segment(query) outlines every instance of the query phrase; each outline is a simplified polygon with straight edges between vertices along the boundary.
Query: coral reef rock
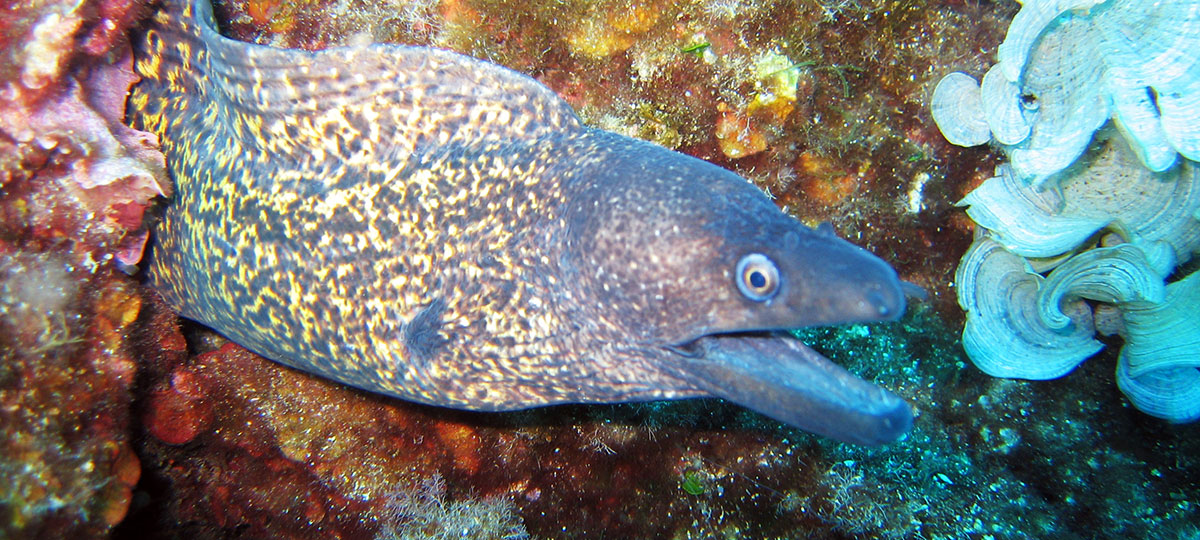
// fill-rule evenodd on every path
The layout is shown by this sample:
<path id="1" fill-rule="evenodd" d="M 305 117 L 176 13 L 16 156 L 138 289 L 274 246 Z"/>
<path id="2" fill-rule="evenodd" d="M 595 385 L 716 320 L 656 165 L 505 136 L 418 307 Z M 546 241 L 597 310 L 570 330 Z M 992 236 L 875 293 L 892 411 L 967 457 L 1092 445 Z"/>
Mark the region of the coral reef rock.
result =
<path id="1" fill-rule="evenodd" d="M 139 263 L 148 233 L 142 215 L 152 199 L 171 190 L 154 136 L 124 126 L 125 96 L 135 77 L 131 71 L 127 33 L 146 12 L 143 2 L 126 0 L 43 0 L 7 3 L 0 18 L 0 412 L 0 538 L 106 538 L 129 512 L 142 468 L 134 444 L 132 409 L 140 356 L 131 344 L 141 311 L 143 291 L 124 272 Z"/>

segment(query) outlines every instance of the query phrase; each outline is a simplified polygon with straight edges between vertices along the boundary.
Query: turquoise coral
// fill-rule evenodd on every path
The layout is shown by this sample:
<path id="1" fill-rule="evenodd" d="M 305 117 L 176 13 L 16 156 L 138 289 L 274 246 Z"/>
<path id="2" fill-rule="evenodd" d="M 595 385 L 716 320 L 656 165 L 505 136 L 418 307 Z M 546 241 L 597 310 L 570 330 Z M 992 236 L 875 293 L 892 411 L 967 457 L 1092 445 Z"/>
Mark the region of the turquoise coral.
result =
<path id="1" fill-rule="evenodd" d="M 968 312 L 963 344 L 974 364 L 993 376 L 1038 379 L 1059 378 L 1104 347 L 1092 335 L 1098 331 L 1121 333 L 1125 339 L 1117 370 L 1118 385 L 1135 407 L 1155 416 L 1182 423 L 1200 418 L 1200 318 L 1195 314 L 1200 278 L 1196 272 L 1173 281 L 1180 268 L 1200 250 L 1200 186 L 1194 161 L 1200 158 L 1200 40 L 1200 6 L 1185 0 L 1146 3 L 1129 0 L 1025 1 L 998 52 L 998 61 L 978 83 L 963 73 L 950 74 L 935 89 L 931 105 L 937 125 L 950 142 L 964 146 L 993 141 L 1010 160 L 960 203 L 983 232 L 961 262 L 956 279 L 960 305 Z"/>
<path id="2" fill-rule="evenodd" d="M 1200 11 L 1191 0 L 1164 1 L 1148 6 L 1138 0 L 1043 0 L 1024 2 L 998 52 L 998 63 L 986 73 L 977 91 L 961 84 L 962 73 L 945 80 L 957 83 L 940 87 L 934 96 L 935 119 L 945 134 L 960 132 L 965 118 L 986 120 L 995 141 L 1004 148 L 1016 176 L 1041 187 L 1083 154 L 1095 131 L 1112 118 L 1143 163 L 1154 172 L 1168 170 L 1176 161 L 1176 153 L 1192 160 L 1200 159 L 1200 59 L 1193 52 L 1200 49 Z M 981 107 L 977 110 L 965 110 L 954 103 L 964 94 L 978 91 Z"/>

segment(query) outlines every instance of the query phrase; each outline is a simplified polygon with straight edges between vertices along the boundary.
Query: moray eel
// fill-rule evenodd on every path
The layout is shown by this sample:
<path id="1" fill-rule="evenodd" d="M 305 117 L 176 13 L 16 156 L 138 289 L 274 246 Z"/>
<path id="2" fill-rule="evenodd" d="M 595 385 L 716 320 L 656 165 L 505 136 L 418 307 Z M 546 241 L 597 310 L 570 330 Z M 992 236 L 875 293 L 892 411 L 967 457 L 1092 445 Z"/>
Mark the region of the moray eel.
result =
<path id="1" fill-rule="evenodd" d="M 130 96 L 131 123 L 159 135 L 177 190 L 155 231 L 147 279 L 174 309 L 266 358 L 370 391 L 440 406 L 495 412 L 568 402 L 613 402 L 700 397 L 724 398 L 800 428 L 845 441 L 874 445 L 899 438 L 912 426 L 912 410 L 902 399 L 847 372 L 780 330 L 817 325 L 896 319 L 906 306 L 894 269 L 824 228 L 811 229 L 783 213 L 754 185 L 727 170 L 646 142 L 584 126 L 571 108 L 550 90 L 527 76 L 484 61 L 433 48 L 379 44 L 309 52 L 258 46 L 221 37 L 208 0 L 168 0 L 135 48 L 136 68 L 142 79 Z"/>

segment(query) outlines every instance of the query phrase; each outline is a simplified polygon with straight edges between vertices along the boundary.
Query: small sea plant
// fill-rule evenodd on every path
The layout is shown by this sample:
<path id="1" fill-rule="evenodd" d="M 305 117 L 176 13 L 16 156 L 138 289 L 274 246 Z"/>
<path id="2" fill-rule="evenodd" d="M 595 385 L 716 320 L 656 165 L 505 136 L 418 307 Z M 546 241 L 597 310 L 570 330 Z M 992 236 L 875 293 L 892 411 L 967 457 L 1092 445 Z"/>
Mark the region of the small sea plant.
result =
<path id="1" fill-rule="evenodd" d="M 443 477 L 436 473 L 412 487 L 392 493 L 386 505 L 387 514 L 382 525 L 376 535 L 376 540 L 430 540 L 453 539 L 488 540 L 520 540 L 529 538 L 521 518 L 516 514 L 513 503 L 508 499 L 498 497 L 474 498 L 451 501 L 446 499 L 446 485 Z"/>

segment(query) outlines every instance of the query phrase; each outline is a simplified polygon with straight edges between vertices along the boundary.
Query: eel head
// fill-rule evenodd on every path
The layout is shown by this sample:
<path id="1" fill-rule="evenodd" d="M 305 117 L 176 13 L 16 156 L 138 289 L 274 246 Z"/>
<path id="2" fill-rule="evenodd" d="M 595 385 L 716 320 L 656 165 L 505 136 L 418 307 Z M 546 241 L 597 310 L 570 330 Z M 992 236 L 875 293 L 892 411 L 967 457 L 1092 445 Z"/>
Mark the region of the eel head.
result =
<path id="1" fill-rule="evenodd" d="M 660 386 L 661 395 L 721 397 L 800 428 L 847 442 L 876 445 L 902 437 L 912 425 L 912 410 L 901 398 L 842 369 L 783 330 L 833 324 L 895 320 L 905 311 L 905 297 L 894 269 L 874 255 L 836 236 L 829 226 L 810 228 L 779 210 L 764 193 L 739 176 L 702 161 L 639 143 L 633 143 L 606 160 L 607 167 L 590 175 L 581 185 L 578 209 L 571 215 L 567 266 L 597 314 L 638 353 L 639 376 Z"/>

